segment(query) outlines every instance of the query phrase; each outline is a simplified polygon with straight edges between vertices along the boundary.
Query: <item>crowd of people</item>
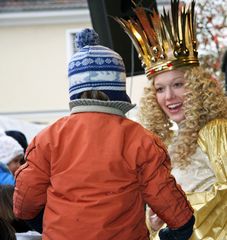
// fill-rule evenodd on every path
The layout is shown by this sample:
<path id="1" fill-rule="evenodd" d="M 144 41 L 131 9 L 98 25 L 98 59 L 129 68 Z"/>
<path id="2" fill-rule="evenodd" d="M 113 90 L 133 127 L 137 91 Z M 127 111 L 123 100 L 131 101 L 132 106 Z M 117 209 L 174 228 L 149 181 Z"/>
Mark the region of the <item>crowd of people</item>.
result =
<path id="1" fill-rule="evenodd" d="M 82 238 L 86 240 L 156 239 L 167 240 L 200 240 L 204 239 L 219 240 L 227 239 L 227 102 L 221 83 L 207 71 L 199 66 L 194 19 L 194 0 L 188 7 L 175 0 L 171 2 L 171 14 L 164 11 L 163 15 L 136 4 L 134 8 L 135 15 L 133 19 L 115 19 L 130 37 L 140 56 L 149 84 L 144 90 L 139 107 L 139 119 L 136 123 L 125 116 L 135 106 L 126 92 L 126 77 L 124 64 L 120 55 L 113 50 L 99 44 L 98 34 L 92 29 L 84 29 L 76 35 L 77 51 L 70 60 L 68 69 L 70 108 L 71 114 L 58 120 L 37 134 L 28 145 L 25 135 L 19 131 L 0 131 L 0 240 L 26 239 L 61 240 L 73 240 Z M 177 124 L 177 130 L 173 130 L 173 124 Z"/>
<path id="2" fill-rule="evenodd" d="M 27 140 L 24 134 L 17 130 L 10 130 L 4 131 L 2 128 L 0 131 L 0 222 L 1 226 L 0 227 L 0 240 L 11 240 L 18 239 L 16 240 L 31 239 L 41 239 L 41 234 L 35 234 L 33 228 L 23 220 L 16 218 L 13 212 L 13 196 L 15 185 L 15 173 L 20 166 L 25 163 L 24 156 L 26 149 L 28 145 Z M 39 238 L 36 237 L 39 235 Z M 31 236 L 31 238 L 28 237 Z"/>

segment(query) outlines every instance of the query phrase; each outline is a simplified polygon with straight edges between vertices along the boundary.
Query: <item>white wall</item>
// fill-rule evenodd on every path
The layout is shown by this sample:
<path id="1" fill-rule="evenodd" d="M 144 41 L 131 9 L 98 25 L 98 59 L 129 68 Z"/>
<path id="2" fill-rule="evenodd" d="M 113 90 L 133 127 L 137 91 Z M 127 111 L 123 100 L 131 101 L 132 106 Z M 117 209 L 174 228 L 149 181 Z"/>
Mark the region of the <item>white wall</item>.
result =
<path id="1" fill-rule="evenodd" d="M 88 22 L 80 25 L 69 24 L 65 25 L 42 25 L 14 27 L 1 27 L 0 30 L 0 101 L 0 112 L 29 111 L 37 111 L 67 109 L 68 105 L 68 93 L 67 71 L 66 40 L 66 30 L 72 28 L 78 28 L 90 26 Z"/>
<path id="2" fill-rule="evenodd" d="M 92 27 L 88 11 L 82 15 L 77 17 L 73 13 L 74 19 L 69 20 L 70 15 L 65 23 L 62 18 L 61 21 L 55 16 L 47 21 L 44 18 L 49 16 L 26 16 L 22 15 L 4 16 L 0 14 L 0 115 L 36 122 L 46 123 L 54 120 L 68 113 L 68 100 L 67 59 L 67 51 L 68 49 L 66 36 L 70 29 L 79 29 L 87 27 Z M 138 103 L 143 91 L 143 88 L 146 83 L 146 77 L 143 75 L 127 79 L 127 91 L 131 98 L 133 103 Z"/>

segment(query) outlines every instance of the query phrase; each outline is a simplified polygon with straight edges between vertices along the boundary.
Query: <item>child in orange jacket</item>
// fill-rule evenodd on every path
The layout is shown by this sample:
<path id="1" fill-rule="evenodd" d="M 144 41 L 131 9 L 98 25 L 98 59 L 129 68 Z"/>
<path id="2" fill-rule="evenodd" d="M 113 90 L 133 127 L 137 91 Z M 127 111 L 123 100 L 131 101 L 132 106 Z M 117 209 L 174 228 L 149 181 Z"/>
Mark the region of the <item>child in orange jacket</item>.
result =
<path id="1" fill-rule="evenodd" d="M 145 240 L 149 239 L 145 221 L 144 206 L 146 202 L 152 209 L 168 226 L 160 232 L 160 239 L 175 239 L 184 240 L 189 238 L 192 232 L 194 221 L 193 211 L 184 194 L 170 173 L 170 160 L 164 145 L 158 137 L 146 130 L 139 124 L 126 118 L 125 113 L 134 107 L 126 93 L 125 82 L 125 70 L 122 58 L 114 51 L 98 44 L 98 34 L 90 29 L 85 29 L 78 34 L 77 43 L 80 50 L 73 56 L 69 64 L 69 86 L 71 114 L 60 119 L 37 135 L 29 146 L 26 153 L 26 163 L 16 172 L 16 185 L 14 197 L 14 212 L 17 217 L 27 220 L 34 219 L 44 207 L 42 240 L 73 240 L 77 239 L 92 240 L 122 240 Z"/>

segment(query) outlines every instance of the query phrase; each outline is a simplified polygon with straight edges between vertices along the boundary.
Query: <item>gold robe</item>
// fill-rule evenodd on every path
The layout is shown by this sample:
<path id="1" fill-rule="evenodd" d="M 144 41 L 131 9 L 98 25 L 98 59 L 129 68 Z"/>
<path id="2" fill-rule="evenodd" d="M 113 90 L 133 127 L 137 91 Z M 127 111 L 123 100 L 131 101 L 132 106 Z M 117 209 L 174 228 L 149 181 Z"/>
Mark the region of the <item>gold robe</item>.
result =
<path id="1" fill-rule="evenodd" d="M 191 236 L 190 240 L 227 240 L 227 120 L 221 119 L 217 119 L 210 122 L 204 127 L 200 130 L 199 134 L 198 143 L 203 152 L 207 155 L 210 161 L 211 167 L 214 173 L 216 178 L 216 182 L 214 183 L 209 191 L 197 192 L 187 192 L 187 197 L 193 207 L 196 220 L 194 227 L 194 231 L 192 236 Z M 159 239 L 156 233 L 151 233 L 150 239 Z"/>

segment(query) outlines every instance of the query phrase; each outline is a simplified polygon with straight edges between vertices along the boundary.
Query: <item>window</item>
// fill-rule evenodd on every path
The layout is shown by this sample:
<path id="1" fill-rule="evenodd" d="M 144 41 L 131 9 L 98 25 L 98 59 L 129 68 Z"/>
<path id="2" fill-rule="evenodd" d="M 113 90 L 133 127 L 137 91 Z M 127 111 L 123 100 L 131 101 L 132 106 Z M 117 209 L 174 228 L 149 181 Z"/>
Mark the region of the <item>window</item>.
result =
<path id="1" fill-rule="evenodd" d="M 76 34 L 82 30 L 83 29 L 77 28 L 79 29 L 71 29 L 66 31 L 66 35 L 67 51 L 67 63 L 69 62 L 73 54 L 78 51 L 78 50 L 75 43 Z"/>

